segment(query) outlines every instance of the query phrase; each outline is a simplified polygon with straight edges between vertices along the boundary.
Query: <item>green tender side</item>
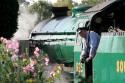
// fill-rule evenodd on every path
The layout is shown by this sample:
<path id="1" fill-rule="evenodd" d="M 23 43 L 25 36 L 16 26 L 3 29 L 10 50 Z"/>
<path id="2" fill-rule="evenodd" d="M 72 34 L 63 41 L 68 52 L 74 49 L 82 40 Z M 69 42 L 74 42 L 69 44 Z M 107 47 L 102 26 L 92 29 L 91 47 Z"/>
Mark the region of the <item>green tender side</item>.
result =
<path id="1" fill-rule="evenodd" d="M 122 32 L 122 34 L 118 33 L 119 34 L 108 34 L 102 35 L 99 46 L 97 52 L 97 53 L 93 61 L 93 75 L 94 73 L 93 79 L 93 83 L 124 83 L 125 81 L 125 36 Z"/>

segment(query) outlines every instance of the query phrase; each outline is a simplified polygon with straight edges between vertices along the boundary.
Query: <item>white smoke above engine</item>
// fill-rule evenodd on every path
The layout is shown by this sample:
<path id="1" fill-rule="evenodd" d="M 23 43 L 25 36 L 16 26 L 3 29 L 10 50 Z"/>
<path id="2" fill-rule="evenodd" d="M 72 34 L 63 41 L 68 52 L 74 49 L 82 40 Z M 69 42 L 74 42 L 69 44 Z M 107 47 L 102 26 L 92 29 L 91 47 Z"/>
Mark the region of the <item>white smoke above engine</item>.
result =
<path id="1" fill-rule="evenodd" d="M 17 31 L 14 35 L 13 39 L 22 40 L 28 40 L 29 38 L 29 36 L 32 30 L 35 26 L 35 24 L 37 20 L 37 14 L 32 14 L 28 12 L 27 7 L 23 6 L 25 5 L 20 5 L 20 9 L 19 13 L 20 13 L 18 17 L 18 27 Z"/>

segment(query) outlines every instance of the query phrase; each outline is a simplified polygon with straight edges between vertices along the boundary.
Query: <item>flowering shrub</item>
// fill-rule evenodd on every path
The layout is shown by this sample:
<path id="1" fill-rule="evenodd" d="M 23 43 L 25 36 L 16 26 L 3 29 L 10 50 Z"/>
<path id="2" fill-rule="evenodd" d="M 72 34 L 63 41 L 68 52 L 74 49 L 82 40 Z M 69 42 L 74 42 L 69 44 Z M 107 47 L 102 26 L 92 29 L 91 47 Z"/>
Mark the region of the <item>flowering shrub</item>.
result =
<path id="1" fill-rule="evenodd" d="M 76 72 L 80 74 L 83 72 L 83 68 L 82 63 L 77 63 L 76 68 Z"/>
<path id="2" fill-rule="evenodd" d="M 54 83 L 54 80 L 60 78 L 60 76 L 62 72 L 62 70 L 63 64 L 55 66 L 53 70 L 49 71 L 49 73 L 46 73 L 45 67 L 49 66 L 49 60 L 50 62 L 48 55 L 46 54 L 44 55 L 40 54 L 40 50 L 37 46 L 34 50 L 34 56 L 29 57 L 27 54 L 28 53 L 24 53 L 20 55 L 19 54 L 19 42 L 16 40 L 8 40 L 4 38 L 1 37 L 0 40 L 0 83 Z"/>

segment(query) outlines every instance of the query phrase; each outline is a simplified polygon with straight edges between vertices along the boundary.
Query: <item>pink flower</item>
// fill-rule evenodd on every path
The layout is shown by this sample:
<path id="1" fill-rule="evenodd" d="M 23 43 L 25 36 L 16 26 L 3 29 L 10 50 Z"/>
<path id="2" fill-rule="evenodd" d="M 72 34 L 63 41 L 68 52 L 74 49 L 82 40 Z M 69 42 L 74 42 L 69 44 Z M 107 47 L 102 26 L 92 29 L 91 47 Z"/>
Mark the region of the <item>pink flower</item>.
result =
<path id="1" fill-rule="evenodd" d="M 34 55 L 38 58 L 40 54 L 36 51 L 34 51 Z"/>
<path id="2" fill-rule="evenodd" d="M 5 45 L 7 43 L 7 39 L 3 38 L 2 41 Z"/>
<path id="3" fill-rule="evenodd" d="M 54 77 L 56 73 L 53 71 L 50 72 L 50 77 Z"/>
<path id="4" fill-rule="evenodd" d="M 12 61 L 17 61 L 18 60 L 18 56 L 14 54 L 11 58 Z"/>
<path id="5" fill-rule="evenodd" d="M 19 52 L 19 49 L 15 49 L 14 52 L 17 53 Z"/>
<path id="6" fill-rule="evenodd" d="M 28 65 L 27 66 L 23 68 L 23 72 L 25 73 L 29 73 L 30 72 L 34 73 L 35 69 L 34 66 Z"/>
<path id="7" fill-rule="evenodd" d="M 32 66 L 36 65 L 37 61 L 36 63 L 36 60 L 34 60 L 30 59 L 30 65 Z"/>
<path id="8" fill-rule="evenodd" d="M 0 37 L 0 41 L 3 41 L 4 38 L 2 37 Z"/>
<path id="9" fill-rule="evenodd" d="M 48 64 L 48 62 L 45 62 L 46 67 Z"/>
<path id="10" fill-rule="evenodd" d="M 49 58 L 47 56 L 45 59 L 44 57 L 45 63 L 45 65 L 48 65 L 49 61 Z"/>
<path id="11" fill-rule="evenodd" d="M 49 62 L 49 58 L 47 56 L 44 60 L 47 62 Z"/>
<path id="12" fill-rule="evenodd" d="M 5 41 L 6 44 L 11 44 L 13 42 L 10 40 L 6 40 L 5 38 L 6 43 Z"/>
<path id="13" fill-rule="evenodd" d="M 12 52 L 18 53 L 19 51 L 19 42 L 16 40 L 6 40 L 5 38 L 5 44 L 7 49 L 12 50 L 14 51 Z"/>
<path id="14" fill-rule="evenodd" d="M 13 47 L 11 43 L 7 43 L 6 46 L 7 49 L 11 49 Z"/>
<path id="15" fill-rule="evenodd" d="M 23 71 L 24 73 L 28 73 L 28 72 L 24 66 Z"/>
<path id="16" fill-rule="evenodd" d="M 34 53 L 34 55 L 38 58 L 40 54 L 40 49 L 37 47 L 36 46 Z"/>
<path id="17" fill-rule="evenodd" d="M 5 45 L 7 53 L 8 52 L 16 53 L 16 55 L 19 51 L 19 42 L 16 40 L 7 40 L 6 38 L 0 37 L 0 41 Z"/>
<path id="18" fill-rule="evenodd" d="M 18 49 L 19 47 L 19 42 L 16 40 L 12 40 L 11 42 L 13 50 L 14 49 Z"/>
<path id="19" fill-rule="evenodd" d="M 35 49 L 36 52 L 39 52 L 40 50 L 37 46 Z"/>

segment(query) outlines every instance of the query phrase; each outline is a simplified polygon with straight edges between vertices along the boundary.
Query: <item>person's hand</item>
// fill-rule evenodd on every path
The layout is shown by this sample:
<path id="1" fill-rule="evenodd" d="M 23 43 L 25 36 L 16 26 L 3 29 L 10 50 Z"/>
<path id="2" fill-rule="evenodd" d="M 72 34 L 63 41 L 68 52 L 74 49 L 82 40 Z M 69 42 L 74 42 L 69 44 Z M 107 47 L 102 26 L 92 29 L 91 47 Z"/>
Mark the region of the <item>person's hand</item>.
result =
<path id="1" fill-rule="evenodd" d="M 90 62 L 88 61 L 92 60 L 92 57 L 88 57 L 86 60 L 86 62 Z"/>
<path id="2" fill-rule="evenodd" d="M 80 62 L 83 63 L 87 62 L 86 61 L 86 57 L 85 56 L 81 58 L 80 57 Z"/>
<path id="3" fill-rule="evenodd" d="M 80 63 L 84 63 L 85 61 L 84 57 L 83 59 L 82 57 L 80 60 Z"/>
<path id="4" fill-rule="evenodd" d="M 85 63 L 86 61 L 87 55 L 85 53 L 82 55 L 80 55 L 80 61 L 81 63 Z"/>

